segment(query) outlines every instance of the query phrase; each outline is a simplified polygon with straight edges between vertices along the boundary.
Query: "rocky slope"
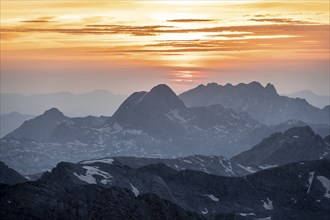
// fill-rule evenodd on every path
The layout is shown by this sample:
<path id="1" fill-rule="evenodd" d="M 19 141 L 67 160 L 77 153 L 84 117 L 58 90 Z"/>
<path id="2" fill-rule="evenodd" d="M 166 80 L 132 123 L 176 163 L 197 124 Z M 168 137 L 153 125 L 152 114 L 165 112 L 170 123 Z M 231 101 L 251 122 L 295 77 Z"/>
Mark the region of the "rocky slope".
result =
<path id="1" fill-rule="evenodd" d="M 0 193 L 1 217 L 13 219 L 41 219 L 46 217 L 51 219 L 88 218 L 106 219 L 110 216 L 116 218 L 149 219 L 157 218 L 164 219 L 202 219 L 201 215 L 209 219 L 259 219 L 263 218 L 276 219 L 287 219 L 287 215 L 292 219 L 329 219 L 330 195 L 329 178 L 330 160 L 308 161 L 291 164 L 258 172 L 244 177 L 223 177 L 190 170 L 177 171 L 163 164 L 151 164 L 137 169 L 133 169 L 109 158 L 104 160 L 84 161 L 78 164 L 66 163 L 61 163 L 50 172 L 46 174 L 38 181 L 20 184 L 10 187 L 1 184 Z M 194 214 L 188 211 L 193 211 L 200 214 Z"/>
<path id="2" fill-rule="evenodd" d="M 307 127 L 298 127 L 292 128 L 283 133 L 275 133 L 269 137 L 264 139 L 261 143 L 246 151 L 232 158 L 233 161 L 240 163 L 246 164 L 250 164 L 262 166 L 275 165 L 280 165 L 295 162 L 307 160 L 330 159 L 330 147 L 325 141 L 322 137 L 314 133 L 310 127 L 306 126 Z"/>

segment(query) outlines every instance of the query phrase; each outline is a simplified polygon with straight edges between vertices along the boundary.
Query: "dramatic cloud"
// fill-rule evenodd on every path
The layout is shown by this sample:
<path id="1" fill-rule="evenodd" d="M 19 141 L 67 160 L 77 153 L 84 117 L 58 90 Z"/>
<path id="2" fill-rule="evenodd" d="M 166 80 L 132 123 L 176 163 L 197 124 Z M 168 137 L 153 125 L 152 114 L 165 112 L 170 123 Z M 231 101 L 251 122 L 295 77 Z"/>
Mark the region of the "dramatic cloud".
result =
<path id="1" fill-rule="evenodd" d="M 85 67 L 79 71 L 81 64 L 87 61 L 91 63 L 90 71 L 94 74 L 93 68 L 98 69 L 100 59 L 105 70 L 99 75 L 100 79 L 108 74 L 115 76 L 123 67 L 130 67 L 135 72 L 145 73 L 144 78 L 154 82 L 161 82 L 165 79 L 169 82 L 188 84 L 221 79 L 220 75 L 231 72 L 233 68 L 239 68 L 237 64 L 248 63 L 240 69 L 236 79 L 244 78 L 247 67 L 253 69 L 264 63 L 284 63 L 288 71 L 300 73 L 306 70 L 304 63 L 321 63 L 328 59 L 329 47 L 329 1 L 297 1 L 131 1 L 44 1 L 40 2 L 28 1 L 3 1 L 1 5 L 1 59 L 2 65 L 1 70 L 3 85 L 7 78 L 16 81 L 13 75 L 21 71 L 26 72 L 23 78 L 28 76 L 41 66 L 40 74 L 47 74 L 51 65 L 42 65 L 48 61 L 53 63 L 68 61 L 73 65 L 65 64 L 67 74 L 73 77 L 72 69 L 79 73 L 85 71 Z M 323 68 L 315 68 L 324 75 L 329 74 Z M 290 62 L 301 63 L 294 68 L 289 66 Z M 5 88 L 15 88 L 14 83 L 9 83 Z M 268 78 L 261 74 L 253 80 Z M 154 68 L 155 74 L 145 70 L 150 67 Z M 115 64 L 122 64 L 121 68 L 114 69 Z M 216 70 L 222 73 L 216 78 Z M 17 70 L 18 66 L 25 70 Z M 60 65 L 52 65 L 56 68 Z"/>

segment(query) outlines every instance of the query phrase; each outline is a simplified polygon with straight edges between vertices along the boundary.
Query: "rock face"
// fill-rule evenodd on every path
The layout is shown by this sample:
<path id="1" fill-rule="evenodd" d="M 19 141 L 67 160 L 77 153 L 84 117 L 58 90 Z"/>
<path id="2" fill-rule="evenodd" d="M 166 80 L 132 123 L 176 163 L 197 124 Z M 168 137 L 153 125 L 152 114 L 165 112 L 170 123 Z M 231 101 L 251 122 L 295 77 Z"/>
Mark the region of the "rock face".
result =
<path id="1" fill-rule="evenodd" d="M 17 183 L 26 182 L 27 180 L 17 172 L 14 170 L 5 165 L 4 163 L 0 161 L 0 183 L 2 184 L 13 185 Z"/>
<path id="2" fill-rule="evenodd" d="M 164 200 L 153 194 L 147 194 L 137 197 L 132 193 L 127 190 L 119 188 L 112 188 L 108 189 L 95 185 L 78 185 L 66 188 L 54 183 L 36 182 L 31 182 L 11 187 L 1 186 L 0 191 L 1 198 L 0 200 L 1 208 L 0 215 L 1 219 L 22 219 L 26 220 L 59 219 L 67 220 L 72 219 L 110 219 L 119 220 L 124 219 L 143 220 L 164 219 L 168 220 L 175 219 L 185 220 L 192 219 L 196 220 L 204 218 L 194 213 L 188 212 L 168 201 Z"/>
<path id="3" fill-rule="evenodd" d="M 324 141 L 327 141 L 327 138 L 323 139 L 319 135 L 314 133 L 312 129 L 308 126 L 304 127 L 298 127 L 292 128 L 283 133 L 275 133 L 269 137 L 264 139 L 261 143 L 255 146 L 249 150 L 241 153 L 238 155 L 232 158 L 232 160 L 239 163 L 259 165 L 265 166 L 270 165 L 280 165 L 299 161 L 323 159 L 323 158 L 330 159 L 330 146 Z"/>
<path id="4" fill-rule="evenodd" d="M 78 164 L 66 163 L 61 163 L 49 173 L 44 174 L 42 178 L 38 181 L 20 184 L 11 187 L 4 185 L 0 185 L 0 202 L 1 208 L 0 215 L 2 219 L 63 219 L 109 219 L 144 219 L 201 219 L 205 217 L 211 219 L 257 219 L 261 218 L 286 219 L 288 215 L 293 219 L 329 219 L 330 207 L 329 181 L 330 160 L 324 160 L 296 163 L 265 170 L 243 177 L 223 177 L 190 170 L 177 171 L 163 164 L 153 164 L 135 169 L 125 166 L 114 160 L 109 158 L 90 161 L 84 161 Z M 197 215 L 189 211 L 197 212 Z"/>
<path id="5" fill-rule="evenodd" d="M 231 108 L 239 112 L 247 112 L 254 118 L 259 121 L 268 124 L 277 124 L 294 119 L 310 123 L 325 123 L 330 124 L 330 116 L 329 108 L 320 109 L 309 104 L 305 99 L 295 98 L 291 98 L 284 96 L 280 96 L 273 85 L 267 84 L 264 88 L 259 82 L 253 82 L 249 84 L 245 84 L 241 83 L 235 86 L 228 84 L 224 86 L 213 83 L 199 86 L 183 93 L 179 96 L 187 106 L 207 106 L 216 104 L 220 104 L 227 108 Z"/>

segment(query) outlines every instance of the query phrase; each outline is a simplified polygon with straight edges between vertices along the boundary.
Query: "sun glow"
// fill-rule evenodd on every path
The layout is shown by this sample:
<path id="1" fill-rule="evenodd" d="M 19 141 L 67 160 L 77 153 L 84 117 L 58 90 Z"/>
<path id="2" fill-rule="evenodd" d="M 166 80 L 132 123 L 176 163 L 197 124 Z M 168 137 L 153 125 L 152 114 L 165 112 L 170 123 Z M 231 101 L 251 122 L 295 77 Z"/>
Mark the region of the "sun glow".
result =
<path id="1" fill-rule="evenodd" d="M 181 82 L 200 79 L 200 71 L 194 72 L 194 69 L 205 69 L 222 68 L 226 66 L 233 66 L 244 61 L 257 63 L 266 58 L 287 60 L 296 59 L 323 60 L 328 59 L 329 37 L 329 1 L 308 2 L 266 1 L 93 1 L 44 1 L 40 2 L 28 1 L 6 1 L 1 1 L 1 61 L 8 60 L 29 61 L 37 63 L 46 60 L 63 60 L 68 59 L 79 62 L 87 60 L 104 60 L 110 63 L 115 62 L 127 63 L 131 65 L 150 66 L 165 69 L 171 78 Z"/>

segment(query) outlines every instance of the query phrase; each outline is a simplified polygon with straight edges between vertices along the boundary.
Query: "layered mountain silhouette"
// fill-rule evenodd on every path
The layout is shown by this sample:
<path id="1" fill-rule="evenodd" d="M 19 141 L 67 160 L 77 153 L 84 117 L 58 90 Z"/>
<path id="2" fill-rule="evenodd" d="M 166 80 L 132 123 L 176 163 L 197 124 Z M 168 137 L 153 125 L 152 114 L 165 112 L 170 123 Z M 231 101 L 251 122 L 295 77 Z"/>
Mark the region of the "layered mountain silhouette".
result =
<path id="1" fill-rule="evenodd" d="M 275 133 L 269 137 L 264 139 L 261 143 L 242 153 L 232 158 L 233 161 L 245 164 L 261 165 L 265 166 L 270 165 L 280 165 L 300 161 L 322 159 L 330 159 L 330 147 L 328 143 L 329 136 L 324 139 L 313 131 L 309 126 L 304 127 L 298 127 L 292 128 L 283 133 Z"/>
<path id="2" fill-rule="evenodd" d="M 111 216 L 111 219 L 129 218 L 136 219 L 257 219 L 263 218 L 286 219 L 288 215 L 292 219 L 329 219 L 329 174 L 330 160 L 308 161 L 286 165 L 262 171 L 243 177 L 225 177 L 207 174 L 199 171 L 187 170 L 178 171 L 163 164 L 152 164 L 135 169 L 122 164 L 118 161 L 108 158 L 81 162 L 77 164 L 60 162 L 51 172 L 45 173 L 39 181 L 18 184 L 10 187 L 6 185 L 0 185 L 0 202 L 1 208 L 0 215 L 2 219 L 41 219 L 48 218 L 52 219 L 93 218 L 104 219 Z"/>
<path id="3" fill-rule="evenodd" d="M 309 90 L 304 90 L 302 91 L 297 92 L 293 93 L 287 95 L 290 97 L 295 98 L 301 98 L 305 99 L 311 104 L 315 106 L 320 108 L 324 108 L 326 106 L 330 105 L 330 96 L 322 95 L 315 94 L 315 93 Z"/>
<path id="4" fill-rule="evenodd" d="M 4 114 L 0 115 L 0 137 L 4 137 L 4 136 L 18 128 L 24 121 L 29 120 L 35 117 L 36 116 L 21 114 L 18 112 L 10 112 L 12 113 Z"/>
<path id="5" fill-rule="evenodd" d="M 13 185 L 17 183 L 26 182 L 27 180 L 16 171 L 15 170 L 8 167 L 7 165 L 0 161 L 0 184 L 2 184 Z"/>
<path id="6" fill-rule="evenodd" d="M 0 109 L 1 114 L 7 114 L 11 112 L 18 111 L 25 114 L 32 115 L 37 115 L 55 106 L 63 111 L 67 115 L 74 117 L 81 117 L 89 115 L 97 116 L 106 115 L 111 116 L 127 96 L 123 95 L 116 95 L 106 90 L 99 89 L 83 94 L 75 94 L 68 92 L 63 92 L 43 94 L 24 95 L 9 93 L 1 93 L 0 100 L 1 104 Z"/>
<path id="7" fill-rule="evenodd" d="M 77 162 L 86 159 L 119 156 L 138 156 L 158 158 L 173 157 L 180 157 L 192 155 L 221 155 L 227 157 L 231 157 L 256 145 L 264 138 L 276 132 L 283 132 L 292 127 L 299 126 L 307 126 L 303 121 L 292 120 L 273 126 L 268 126 L 255 120 L 246 113 L 239 113 L 231 109 L 227 109 L 220 105 L 215 105 L 203 107 L 187 107 L 167 85 L 159 85 L 147 92 L 138 92 L 131 95 L 119 108 L 112 117 L 96 117 L 90 116 L 78 118 L 71 118 L 54 108 L 47 111 L 42 115 L 25 122 L 17 129 L 1 140 L 2 152 L 1 159 L 9 165 L 24 174 L 38 173 L 51 168 L 61 161 Z M 325 136 L 329 134 L 329 125 L 319 124 L 308 124 L 320 135 Z"/>
<path id="8" fill-rule="evenodd" d="M 277 124 L 294 119 L 310 123 L 323 123 L 330 124 L 330 116 L 329 107 L 325 107 L 322 109 L 310 105 L 305 99 L 297 98 L 291 98 L 284 96 L 280 96 L 272 84 L 267 84 L 264 88 L 259 82 L 253 82 L 249 84 L 245 84 L 241 83 L 235 86 L 228 84 L 223 86 L 215 83 L 210 83 L 206 85 L 201 85 L 183 93 L 179 96 L 184 102 L 188 106 L 192 107 L 197 106 L 207 106 L 216 104 L 220 104 L 227 108 L 231 108 L 239 112 L 247 112 L 254 118 L 259 121 L 268 124 Z"/>

